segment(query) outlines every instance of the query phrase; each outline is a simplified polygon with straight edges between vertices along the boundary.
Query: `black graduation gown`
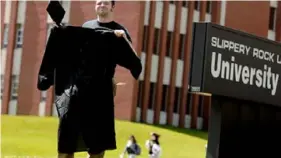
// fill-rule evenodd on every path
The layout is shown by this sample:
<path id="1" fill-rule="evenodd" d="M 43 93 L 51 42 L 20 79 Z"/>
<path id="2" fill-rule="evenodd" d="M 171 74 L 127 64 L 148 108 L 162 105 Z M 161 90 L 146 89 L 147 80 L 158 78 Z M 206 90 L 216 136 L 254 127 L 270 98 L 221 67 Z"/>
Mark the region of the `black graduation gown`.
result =
<path id="1" fill-rule="evenodd" d="M 114 118 L 114 100 L 112 82 L 112 77 L 114 76 L 116 64 L 127 68 L 135 79 L 138 78 L 142 70 L 141 62 L 128 43 L 123 37 L 116 37 L 112 30 L 101 28 L 92 29 L 70 26 L 66 26 L 52 29 L 46 48 L 39 72 L 38 81 L 38 90 L 47 90 L 50 86 L 54 85 L 57 98 L 55 102 L 58 112 L 60 120 L 58 134 L 58 151 L 61 153 L 71 153 L 79 151 L 87 151 L 94 152 L 106 150 L 116 149 Z"/>

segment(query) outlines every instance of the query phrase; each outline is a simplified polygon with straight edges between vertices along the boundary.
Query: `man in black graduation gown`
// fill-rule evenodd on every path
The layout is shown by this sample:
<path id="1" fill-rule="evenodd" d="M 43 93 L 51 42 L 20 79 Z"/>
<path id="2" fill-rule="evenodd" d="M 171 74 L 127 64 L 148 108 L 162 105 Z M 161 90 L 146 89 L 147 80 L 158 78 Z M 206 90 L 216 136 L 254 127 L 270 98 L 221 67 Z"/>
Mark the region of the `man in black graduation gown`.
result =
<path id="1" fill-rule="evenodd" d="M 38 81 L 38 90 L 47 90 L 50 86 L 54 85 L 57 98 L 55 102 L 60 119 L 58 135 L 58 147 L 59 157 L 74 157 L 74 152 L 87 151 L 91 158 L 102 158 L 104 155 L 104 151 L 116 149 L 114 117 L 114 107 L 112 79 L 115 72 L 115 68 L 117 64 L 126 68 L 131 72 L 132 75 L 136 80 L 139 76 L 142 69 L 141 63 L 126 35 L 122 31 L 114 30 L 102 27 L 97 27 L 93 29 L 72 26 L 56 27 L 52 29 L 39 72 Z"/>

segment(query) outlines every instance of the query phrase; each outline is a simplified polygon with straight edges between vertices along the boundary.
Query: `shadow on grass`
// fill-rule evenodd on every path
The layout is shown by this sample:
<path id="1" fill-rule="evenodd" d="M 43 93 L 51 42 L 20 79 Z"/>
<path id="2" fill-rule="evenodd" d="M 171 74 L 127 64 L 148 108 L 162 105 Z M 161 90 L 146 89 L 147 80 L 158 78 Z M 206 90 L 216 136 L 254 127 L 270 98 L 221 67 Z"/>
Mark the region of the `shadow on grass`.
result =
<path id="1" fill-rule="evenodd" d="M 151 124 L 143 123 L 139 123 L 137 124 L 141 124 L 154 127 L 160 128 L 173 131 L 174 132 L 181 133 L 179 134 L 184 134 L 200 138 L 206 140 L 208 139 L 208 132 L 206 131 L 192 129 L 180 128 L 172 126 L 166 125 L 159 125 Z"/>

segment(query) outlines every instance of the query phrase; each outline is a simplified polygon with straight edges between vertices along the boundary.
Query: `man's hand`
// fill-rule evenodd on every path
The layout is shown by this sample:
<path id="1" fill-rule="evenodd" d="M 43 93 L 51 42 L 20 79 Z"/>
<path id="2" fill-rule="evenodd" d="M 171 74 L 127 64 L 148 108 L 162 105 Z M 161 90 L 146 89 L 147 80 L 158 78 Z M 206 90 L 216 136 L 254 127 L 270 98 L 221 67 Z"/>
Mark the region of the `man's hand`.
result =
<path id="1" fill-rule="evenodd" d="M 118 37 L 123 37 L 127 42 L 130 46 L 134 53 L 137 55 L 137 54 L 131 43 L 128 39 L 124 30 L 114 30 L 115 35 Z"/>
<path id="2" fill-rule="evenodd" d="M 115 35 L 118 37 L 122 37 L 127 38 L 126 35 L 125 31 L 123 30 L 114 30 Z"/>

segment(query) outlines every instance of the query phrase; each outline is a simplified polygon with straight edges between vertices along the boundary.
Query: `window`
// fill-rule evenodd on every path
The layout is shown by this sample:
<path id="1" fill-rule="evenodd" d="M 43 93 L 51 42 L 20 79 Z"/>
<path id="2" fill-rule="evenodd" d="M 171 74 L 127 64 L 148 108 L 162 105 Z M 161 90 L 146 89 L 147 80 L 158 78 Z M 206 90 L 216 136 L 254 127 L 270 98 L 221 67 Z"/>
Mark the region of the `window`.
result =
<path id="1" fill-rule="evenodd" d="M 156 84 L 151 82 L 150 84 L 149 99 L 148 105 L 148 109 L 153 109 L 154 107 L 155 98 L 156 94 L 155 96 L 156 88 Z"/>
<path id="2" fill-rule="evenodd" d="M 8 35 L 9 31 L 9 25 L 7 24 L 4 25 L 4 29 L 3 42 L 3 48 L 6 48 L 8 44 L 8 39 L 9 33 Z"/>
<path id="3" fill-rule="evenodd" d="M 179 112 L 179 108 L 181 96 L 181 88 L 175 87 L 175 91 L 174 102 L 174 106 L 173 111 L 174 113 L 178 113 Z"/>
<path id="4" fill-rule="evenodd" d="M 186 114 L 190 114 L 191 110 L 191 106 L 192 104 L 191 100 L 192 96 L 191 98 L 191 93 L 188 93 L 187 96 L 186 100 L 187 98 L 186 103 Z"/>
<path id="5" fill-rule="evenodd" d="M 172 35 L 173 35 L 171 31 L 168 31 L 166 45 L 166 56 L 169 57 L 171 56 L 172 52 L 173 39 Z"/>
<path id="6" fill-rule="evenodd" d="M 203 105 L 204 107 L 203 100 L 203 96 L 200 95 L 199 97 L 198 108 L 198 114 L 197 112 L 198 116 L 198 117 L 202 117 L 203 115 Z"/>
<path id="7" fill-rule="evenodd" d="M 200 10 L 200 1 L 195 1 L 195 4 L 194 9 L 196 10 Z"/>
<path id="8" fill-rule="evenodd" d="M 166 112 L 164 111 L 166 111 L 166 106 L 168 95 L 168 86 L 167 85 L 163 85 L 162 95 L 161 110 L 162 111 Z"/>
<path id="9" fill-rule="evenodd" d="M 46 43 L 47 43 L 52 29 L 53 28 L 53 24 L 47 24 L 47 30 Z"/>
<path id="10" fill-rule="evenodd" d="M 21 24 L 17 24 L 17 28 L 16 41 L 16 48 L 21 48 L 23 43 L 23 25 Z"/>
<path id="11" fill-rule="evenodd" d="M 19 81 L 19 75 L 12 75 L 12 79 L 11 92 L 11 100 L 16 100 L 18 96 L 18 87 L 19 83 L 18 85 Z"/>
<path id="12" fill-rule="evenodd" d="M 179 48 L 179 54 L 178 58 L 182 60 L 184 60 L 184 50 L 185 46 L 186 34 L 180 34 L 180 40 L 179 45 L 180 43 Z"/>
<path id="13" fill-rule="evenodd" d="M 206 5 L 207 9 L 206 7 L 206 12 L 210 14 L 211 12 L 211 10 L 212 6 L 211 8 L 212 2 L 211 1 L 207 1 L 207 7 Z"/>
<path id="14" fill-rule="evenodd" d="M 184 0 L 183 2 L 182 0 L 182 6 L 184 7 L 188 7 L 188 1 Z"/>
<path id="15" fill-rule="evenodd" d="M 176 2 L 174 1 L 170 1 L 169 0 L 170 4 L 174 4 Z"/>
<path id="16" fill-rule="evenodd" d="M 270 7 L 270 11 L 269 24 L 269 30 L 271 30 L 275 31 L 275 27 L 276 17 L 276 8 L 272 7 Z"/>
<path id="17" fill-rule="evenodd" d="M 147 48 L 148 36 L 148 26 L 145 25 L 143 29 L 143 39 L 142 48 L 142 52 L 147 52 Z"/>
<path id="18" fill-rule="evenodd" d="M 1 100 L 3 95 L 4 89 L 4 75 L 1 75 Z"/>
<path id="19" fill-rule="evenodd" d="M 46 101 L 47 97 L 47 91 L 42 91 L 41 94 L 41 101 Z"/>
<path id="20" fill-rule="evenodd" d="M 53 24 L 48 24 L 47 29 L 47 39 L 48 39 L 51 32 L 51 31 Z"/>
<path id="21" fill-rule="evenodd" d="M 141 107 L 142 101 L 143 85 L 143 81 L 139 81 L 138 94 L 138 98 L 137 107 Z"/>
<path id="22" fill-rule="evenodd" d="M 160 29 L 156 28 L 155 28 L 154 32 L 155 30 L 154 35 L 154 45 L 153 54 L 159 54 L 160 42 Z"/>

